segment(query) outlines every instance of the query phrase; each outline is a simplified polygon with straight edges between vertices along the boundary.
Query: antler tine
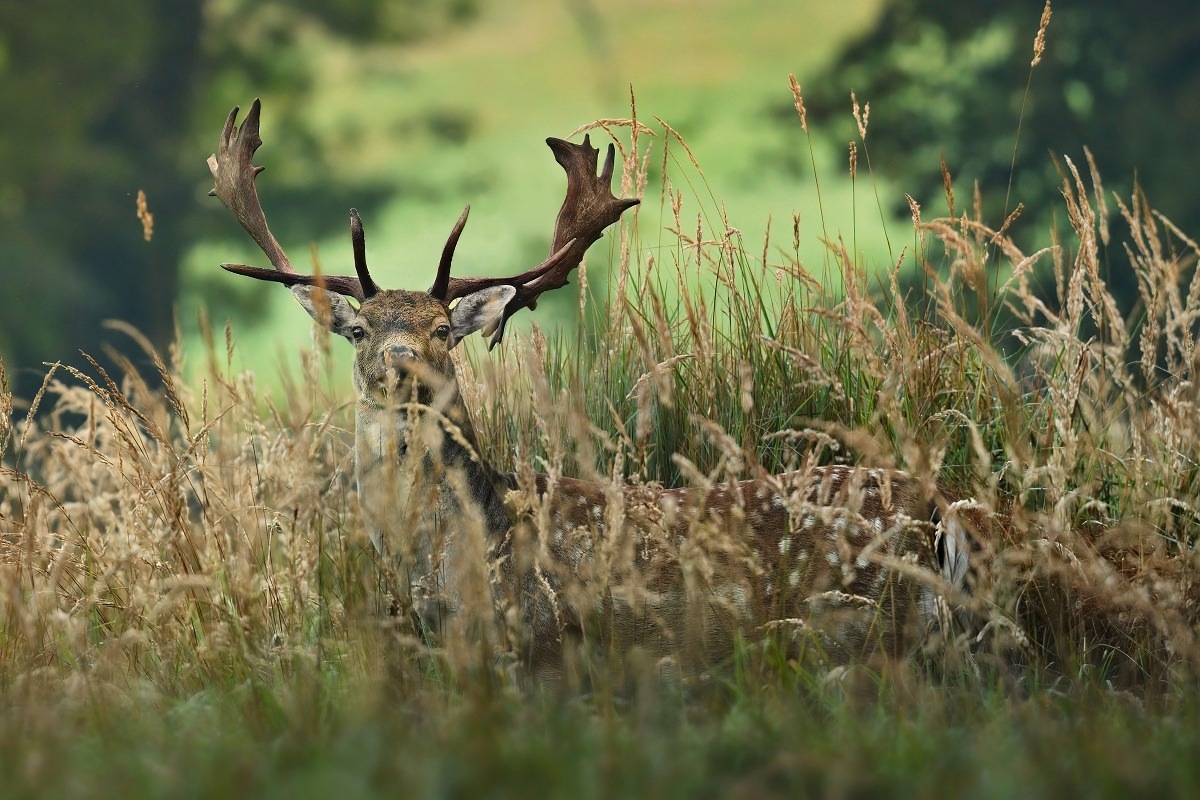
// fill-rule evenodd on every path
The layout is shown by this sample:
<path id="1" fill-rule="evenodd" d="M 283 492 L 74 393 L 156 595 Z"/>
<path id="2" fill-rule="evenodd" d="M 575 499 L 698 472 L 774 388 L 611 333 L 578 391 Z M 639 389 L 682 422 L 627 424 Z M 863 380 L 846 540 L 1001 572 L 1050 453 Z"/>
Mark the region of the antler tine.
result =
<path id="1" fill-rule="evenodd" d="M 606 181 L 610 186 L 615 164 L 615 147 L 611 142 L 607 149 L 605 161 L 599 177 L 601 181 Z M 585 134 L 584 145 L 590 145 L 590 134 Z"/>
<path id="2" fill-rule="evenodd" d="M 512 285 L 517 291 L 504 310 L 489 345 L 493 347 L 502 339 L 507 319 L 523 308 L 534 308 L 541 294 L 566 285 L 571 271 L 580 264 L 588 248 L 599 239 L 605 228 L 618 221 L 622 213 L 640 202 L 637 198 L 619 199 L 612 194 L 611 181 L 615 163 L 615 147 L 610 142 L 602 170 L 597 174 L 599 151 L 591 146 L 587 135 L 581 145 L 554 138 L 545 140 L 567 175 L 567 191 L 554 228 L 550 257 L 538 267 L 516 276 L 504 278 L 449 278 L 446 264 L 447 287 L 444 295 L 434 295 L 448 302 L 488 286 Z M 444 275 L 439 269 L 437 288 Z"/>
<path id="3" fill-rule="evenodd" d="M 256 191 L 255 178 L 265 167 L 253 165 L 253 155 L 262 143 L 259 133 L 261 102 L 256 98 L 240 127 L 235 124 L 240 107 L 235 106 L 226 119 L 216 153 L 208 157 L 208 165 L 214 179 L 214 187 L 209 194 L 218 197 L 255 241 L 276 269 L 285 273 L 295 273 L 289 259 L 270 231 Z"/>
<path id="4" fill-rule="evenodd" d="M 276 270 L 223 262 L 220 266 L 227 271 L 256 279 L 280 283 L 289 286 L 301 285 L 318 287 L 330 292 L 354 298 L 361 303 L 366 299 L 358 278 L 347 276 L 306 275 L 293 272 L 287 273 Z"/>
<path id="5" fill-rule="evenodd" d="M 371 298 L 379 291 L 369 273 L 366 261 L 365 248 L 365 236 L 360 215 L 353 207 L 350 211 L 350 225 L 355 268 L 361 289 L 359 301 Z"/>
<path id="6" fill-rule="evenodd" d="M 447 302 L 451 299 L 447 295 L 448 288 L 451 280 L 450 273 L 453 256 L 458 242 L 465 227 L 470 211 L 470 205 L 467 205 L 454 226 L 444 246 L 435 281 L 428 293 L 433 297 Z"/>

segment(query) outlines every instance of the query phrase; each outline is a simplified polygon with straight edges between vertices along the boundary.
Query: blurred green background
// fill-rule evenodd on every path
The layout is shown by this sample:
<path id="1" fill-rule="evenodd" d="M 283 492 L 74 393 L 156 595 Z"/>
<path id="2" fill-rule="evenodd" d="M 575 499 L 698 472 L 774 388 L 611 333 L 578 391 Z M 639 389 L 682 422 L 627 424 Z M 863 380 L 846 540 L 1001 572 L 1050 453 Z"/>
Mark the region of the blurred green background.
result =
<path id="1" fill-rule="evenodd" d="M 220 262 L 267 263 L 217 200 L 205 196 L 211 183 L 205 163 L 229 108 L 263 98 L 260 193 L 273 230 L 298 266 L 308 268 L 314 251 L 327 272 L 349 272 L 347 210 L 354 205 L 364 214 L 373 273 L 387 287 L 425 288 L 448 229 L 466 202 L 474 209 L 456 261 L 458 274 L 516 272 L 542 260 L 563 189 L 562 174 L 542 142 L 597 118 L 629 116 L 632 86 L 640 120 L 662 118 L 683 134 L 702 165 L 706 186 L 692 170 L 688 213 L 722 202 L 753 253 L 771 215 L 776 239 L 790 249 L 791 213 L 801 214 L 804 258 L 822 258 L 816 184 L 786 78 L 793 71 L 804 88 L 829 229 L 856 230 L 857 248 L 868 267 L 891 261 L 872 191 L 861 181 L 852 206 L 845 146 L 856 136 L 848 92 L 871 104 L 868 145 L 893 249 L 912 240 L 904 191 L 921 201 L 927 218 L 945 212 L 939 156 L 944 156 L 964 201 L 979 180 L 987 219 L 1002 219 L 1018 120 L 1042 2 L 874 0 L 606 0 L 304 0 L 288 3 L 245 0 L 109 0 L 103 4 L 50 0 L 0 4 L 0 354 L 19 394 L 33 394 L 49 361 L 81 362 L 80 348 L 99 355 L 108 341 L 128 350 L 120 336 L 101 328 L 105 318 L 127 319 L 164 346 L 179 326 L 192 342 L 202 306 L 218 327 L 233 320 L 241 364 L 269 373 L 309 340 L 310 323 L 284 290 L 223 273 Z M 1154 204 L 1194 236 L 1200 229 L 1196 135 L 1200 114 L 1200 18 L 1193 0 L 1063 0 L 1055 4 L 1045 59 L 1033 75 L 1010 202 L 1026 204 L 1017 239 L 1044 242 L 1058 206 L 1054 153 L 1083 164 L 1082 146 L 1092 149 L 1110 188 L 1129 191 L 1135 172 Z M 642 248 L 653 249 L 655 227 L 669 220 L 653 177 L 640 218 Z M 568 291 L 530 316 L 547 326 L 569 319 L 577 297 Z M 149 243 L 134 212 L 137 190 L 145 191 L 155 224 Z M 604 275 L 591 272 L 592 289 L 603 292 Z M 1124 271 L 1110 264 L 1118 287 Z"/>

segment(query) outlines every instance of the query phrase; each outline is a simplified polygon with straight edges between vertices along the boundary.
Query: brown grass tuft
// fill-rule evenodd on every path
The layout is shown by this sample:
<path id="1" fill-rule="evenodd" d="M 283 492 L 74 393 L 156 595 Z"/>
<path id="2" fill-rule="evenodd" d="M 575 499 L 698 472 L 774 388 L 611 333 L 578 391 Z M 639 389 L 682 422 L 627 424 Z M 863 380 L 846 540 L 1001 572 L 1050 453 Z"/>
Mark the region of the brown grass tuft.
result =
<path id="1" fill-rule="evenodd" d="M 1045 49 L 1045 34 L 1049 24 L 1052 14 L 1051 4 L 1050 0 L 1046 1 L 1039 23 L 1039 27 L 1033 45 L 1033 57 L 1030 64 L 1031 68 L 1037 66 L 1040 62 Z"/>

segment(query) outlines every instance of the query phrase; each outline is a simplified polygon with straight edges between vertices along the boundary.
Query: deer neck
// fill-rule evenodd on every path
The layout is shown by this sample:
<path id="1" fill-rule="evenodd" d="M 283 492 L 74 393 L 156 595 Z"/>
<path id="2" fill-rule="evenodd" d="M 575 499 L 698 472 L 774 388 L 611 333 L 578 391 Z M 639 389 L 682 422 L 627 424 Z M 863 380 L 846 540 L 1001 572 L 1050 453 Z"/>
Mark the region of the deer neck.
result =
<path id="1" fill-rule="evenodd" d="M 371 537 L 378 549 L 426 561 L 434 557 L 444 542 L 470 525 L 480 525 L 489 545 L 499 541 L 512 525 L 512 518 L 503 503 L 506 481 L 482 456 L 469 415 L 455 384 L 435 398 L 422 397 L 415 403 L 379 403 L 361 393 L 356 406 L 356 475 L 359 497 Z"/>

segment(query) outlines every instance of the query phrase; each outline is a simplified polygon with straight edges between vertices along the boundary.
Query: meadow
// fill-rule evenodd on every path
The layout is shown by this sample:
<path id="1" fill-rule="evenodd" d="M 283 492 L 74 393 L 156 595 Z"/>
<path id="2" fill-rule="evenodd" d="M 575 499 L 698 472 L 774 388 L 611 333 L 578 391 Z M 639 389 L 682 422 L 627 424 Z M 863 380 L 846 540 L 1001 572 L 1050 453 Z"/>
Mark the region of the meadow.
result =
<path id="1" fill-rule="evenodd" d="M 583 653 L 578 679 L 550 685 L 530 680 L 502 647 L 468 638 L 429 645 L 391 616 L 352 488 L 350 376 L 332 366 L 329 337 L 316 332 L 279 402 L 261 394 L 257 374 L 234 367 L 239 330 L 201 330 L 202 347 L 157 353 L 131 328 L 121 373 L 93 378 L 70 363 L 54 364 L 29 409 L 18 410 L 0 378 L 0 796 L 387 796 L 1008 796 L 1194 794 L 1197 788 L 1196 547 L 1200 486 L 1195 337 L 1200 304 L 1199 246 L 1141 197 L 1107 194 L 1094 166 L 1063 161 L 1063 229 L 1026 253 L 1009 236 L 1014 219 L 986 220 L 968 197 L 913 204 L 911 231 L 890 241 L 882 273 L 860 257 L 854 232 L 877 224 L 883 209 L 853 219 L 850 233 L 822 230 L 823 252 L 803 255 L 801 217 L 777 218 L 754 240 L 732 225 L 685 141 L 662 122 L 608 120 L 592 134 L 620 141 L 624 183 L 663 224 L 628 221 L 594 248 L 578 281 L 578 327 L 521 332 L 493 354 L 472 341 L 459 370 L 488 459 L 518 476 L 547 471 L 601 480 L 699 485 L 813 461 L 892 466 L 935 478 L 997 519 L 995 534 L 976 541 L 968 592 L 953 598 L 967 624 L 922 643 L 909 657 L 837 664 L 743 633 L 731 659 L 665 677 L 654 659 Z M 1103 280 L 1109 269 L 1135 270 L 1141 298 L 1125 318 Z M 862 156 L 849 177 L 853 192 L 870 198 L 878 187 Z M 800 139 L 811 147 L 797 87 Z M 604 271 L 603 293 L 586 276 Z"/>

